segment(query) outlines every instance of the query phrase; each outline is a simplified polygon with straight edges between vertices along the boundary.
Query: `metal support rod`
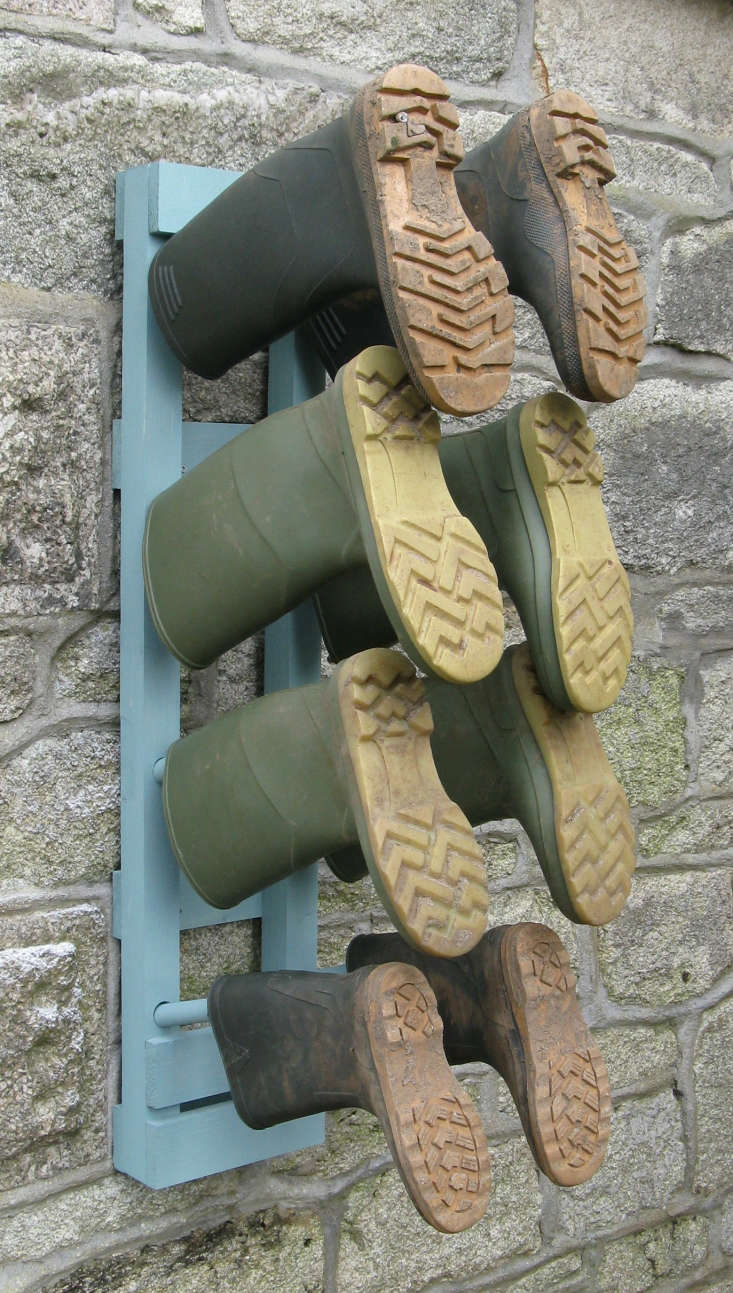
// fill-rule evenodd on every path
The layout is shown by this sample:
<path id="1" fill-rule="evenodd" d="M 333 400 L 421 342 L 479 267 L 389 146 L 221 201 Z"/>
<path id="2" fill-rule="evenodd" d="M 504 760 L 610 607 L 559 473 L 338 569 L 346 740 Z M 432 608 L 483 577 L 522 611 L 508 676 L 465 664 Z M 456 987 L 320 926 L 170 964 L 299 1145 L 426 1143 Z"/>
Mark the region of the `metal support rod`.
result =
<path id="1" fill-rule="evenodd" d="M 153 1013 L 154 1022 L 158 1027 L 165 1028 L 204 1022 L 208 1020 L 207 998 L 173 1002 L 162 1002 L 156 1007 Z"/>

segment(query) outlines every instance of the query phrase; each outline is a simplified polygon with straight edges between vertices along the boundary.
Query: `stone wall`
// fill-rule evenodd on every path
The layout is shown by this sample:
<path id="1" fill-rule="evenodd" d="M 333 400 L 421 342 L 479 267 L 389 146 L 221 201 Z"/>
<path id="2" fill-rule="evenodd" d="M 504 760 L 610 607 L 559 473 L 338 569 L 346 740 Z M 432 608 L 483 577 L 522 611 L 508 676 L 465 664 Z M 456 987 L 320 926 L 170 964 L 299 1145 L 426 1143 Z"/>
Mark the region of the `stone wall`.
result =
<path id="1" fill-rule="evenodd" d="M 731 881 L 733 802 L 733 552 L 731 498 L 733 208 L 730 141 L 733 10 L 724 0 L 409 0 L 393 8 L 372 0 L 6 0 L 0 49 L 2 204 L 0 319 L 1 478 L 0 722 L 0 1287 L 7 1293 L 50 1288 L 62 1291 L 385 1290 L 733 1290 L 733 1005 Z M 540 919 L 559 931 L 571 950 L 584 1006 L 610 1068 L 615 1111 L 607 1162 L 587 1186 L 562 1192 L 538 1176 L 504 1085 L 493 1072 L 468 1070 L 464 1077 L 481 1106 L 492 1148 L 493 1194 L 486 1220 L 465 1235 L 443 1238 L 424 1225 L 406 1198 L 373 1117 L 352 1110 L 331 1117 L 325 1147 L 156 1193 L 111 1169 L 110 1113 L 119 1085 L 118 948 L 110 933 L 110 875 L 118 864 L 118 692 L 117 501 L 110 486 L 110 433 L 119 398 L 120 254 L 113 241 L 113 184 L 117 170 L 159 158 L 244 169 L 279 145 L 331 119 L 368 72 L 405 59 L 428 62 L 451 80 L 468 145 L 496 130 L 511 112 L 546 90 L 568 86 L 591 98 L 607 127 L 618 171 L 611 193 L 620 226 L 641 257 L 649 289 L 649 347 L 637 388 L 626 401 L 591 412 L 606 464 L 605 493 L 617 545 L 631 575 L 636 619 L 635 660 L 623 695 L 599 725 L 638 826 L 639 868 L 627 910 L 607 929 L 573 928 L 554 909 L 526 838 L 512 821 L 484 833 L 496 920 Z M 187 728 L 257 693 L 261 680 L 261 643 L 253 640 L 183 685 Z M 241 926 L 189 933 L 183 938 L 183 995 L 200 996 L 216 971 L 257 966 L 257 928 Z M 218 384 L 186 382 L 188 416 L 241 422 L 263 413 L 265 361 L 260 355 Z M 387 926 L 368 881 L 350 889 L 323 874 L 322 963 L 339 963 L 351 933 Z M 518 358 L 507 405 L 553 386 L 554 368 L 531 311 L 519 307 Z"/>

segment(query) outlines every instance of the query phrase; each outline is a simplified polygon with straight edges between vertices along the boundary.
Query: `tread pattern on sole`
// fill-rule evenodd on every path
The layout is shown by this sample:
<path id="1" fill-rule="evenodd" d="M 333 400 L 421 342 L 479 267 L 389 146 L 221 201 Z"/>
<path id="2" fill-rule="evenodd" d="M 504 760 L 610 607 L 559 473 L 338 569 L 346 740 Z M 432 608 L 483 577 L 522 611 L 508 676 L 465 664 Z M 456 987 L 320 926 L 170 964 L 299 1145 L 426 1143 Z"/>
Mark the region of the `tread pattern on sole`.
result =
<path id="1" fill-rule="evenodd" d="M 463 212 L 451 176 L 445 175 L 463 158 L 456 111 L 441 80 L 425 69 L 407 65 L 393 69 L 382 79 L 378 94 L 378 137 L 375 160 L 384 186 L 384 230 L 392 302 L 413 368 L 433 404 L 459 415 L 485 410 L 497 402 L 506 390 L 514 351 L 513 304 L 507 290 L 507 277 L 486 237 L 474 229 Z M 389 174 L 397 166 L 405 173 L 395 185 Z"/>
<path id="2" fill-rule="evenodd" d="M 644 354 L 643 330 L 647 322 L 644 284 L 637 257 L 618 232 L 602 188 L 615 174 L 606 136 L 593 109 L 582 98 L 568 91 L 558 91 L 543 101 L 555 146 L 549 164 L 558 182 L 571 184 L 577 180 L 594 194 L 595 202 L 584 207 L 584 216 L 575 231 L 570 264 L 578 257 L 579 272 L 573 272 L 574 297 L 585 318 L 584 366 L 602 398 L 616 399 L 629 392 L 636 379 L 636 369 Z"/>
<path id="3" fill-rule="evenodd" d="M 485 930 L 488 905 L 487 881 L 482 856 L 471 827 L 461 810 L 446 795 L 435 772 L 429 742 L 433 719 L 421 683 L 407 659 L 385 650 L 372 650 L 352 659 L 349 693 L 356 741 L 351 753 L 358 775 L 361 768 L 363 810 L 369 826 L 375 864 L 383 890 L 410 942 L 433 954 L 458 955 L 474 946 Z M 383 752 L 379 762 L 380 785 L 375 789 L 366 776 L 367 767 L 375 765 L 368 747 L 376 745 Z M 369 795 L 380 795 L 379 805 L 369 803 Z M 419 780 L 415 791 L 415 768 Z"/>
<path id="4" fill-rule="evenodd" d="M 366 428 L 364 459 L 373 497 L 371 511 L 375 536 L 382 551 L 384 572 L 394 602 L 407 631 L 428 666 L 453 682 L 470 682 L 486 675 L 497 665 L 503 647 L 504 611 L 495 571 L 476 529 L 457 512 L 441 475 L 426 486 L 424 499 L 416 498 L 414 488 L 400 520 L 399 486 L 396 512 L 380 508 L 380 475 L 385 465 L 373 452 L 391 454 L 391 443 L 415 441 L 436 457 L 440 431 L 437 417 L 405 376 L 397 381 L 368 361 L 366 351 L 356 368 L 356 385 Z M 389 476 L 390 492 L 398 478 L 395 470 Z"/>
<path id="5" fill-rule="evenodd" d="M 607 708 L 615 700 L 625 681 L 631 656 L 633 621 L 628 578 L 615 552 L 599 491 L 590 497 L 582 510 L 574 507 L 574 487 L 598 488 L 603 480 L 603 464 L 594 447 L 594 434 L 579 409 L 569 400 L 556 398 L 538 402 L 533 419 L 534 452 L 531 467 L 537 484 L 543 491 L 551 527 L 553 486 L 562 491 L 561 524 L 569 517 L 578 552 L 564 556 L 559 538 L 549 534 L 553 555 L 553 612 L 558 656 L 568 697 L 575 708 L 591 712 Z"/>
<path id="6" fill-rule="evenodd" d="M 540 1003 L 554 997 L 556 1007 L 562 1014 L 556 1015 L 554 1025 L 550 1014 L 545 1015 L 546 1027 L 554 1032 L 558 1046 L 534 1046 L 534 1054 L 545 1059 L 536 1075 L 535 1112 L 543 1149 L 553 1176 L 560 1184 L 574 1184 L 586 1179 L 599 1167 L 604 1155 L 609 1133 L 611 1104 L 608 1077 L 601 1055 L 582 1019 L 575 994 L 575 980 L 566 950 L 560 939 L 549 930 L 537 929 L 535 936 L 523 940 L 518 960 L 523 989 L 529 1002 Z M 568 1020 L 563 1038 L 561 1021 Z"/>

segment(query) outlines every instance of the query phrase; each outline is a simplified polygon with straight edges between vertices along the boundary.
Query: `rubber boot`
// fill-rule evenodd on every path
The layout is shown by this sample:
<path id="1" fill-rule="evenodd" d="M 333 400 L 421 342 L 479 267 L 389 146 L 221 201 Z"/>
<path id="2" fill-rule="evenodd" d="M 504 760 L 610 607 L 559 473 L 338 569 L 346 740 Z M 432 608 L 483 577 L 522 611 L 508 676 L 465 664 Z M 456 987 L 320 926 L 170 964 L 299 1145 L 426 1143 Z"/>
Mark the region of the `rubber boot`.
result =
<path id="1" fill-rule="evenodd" d="M 480 429 L 443 439 L 439 456 L 448 488 L 459 510 L 472 522 L 486 546 L 501 584 L 518 608 L 542 691 L 556 708 L 595 712 L 611 706 L 624 683 L 631 654 L 633 621 L 628 580 L 615 550 L 601 496 L 603 466 L 583 411 L 567 396 L 551 393 L 514 407 L 503 419 Z M 316 592 L 315 603 L 329 655 L 335 660 L 371 645 L 388 645 L 394 638 L 365 567 L 335 578 Z"/>
<path id="2" fill-rule="evenodd" d="M 299 603 L 334 574 L 367 563 L 395 637 L 420 667 L 452 681 L 475 681 L 497 665 L 503 645 L 503 608 L 493 568 L 475 528 L 459 514 L 443 480 L 438 453 L 439 419 L 410 384 L 399 355 L 393 348 L 374 347 L 347 364 L 329 389 L 301 406 L 277 413 L 243 432 L 157 497 L 149 510 L 143 542 L 144 577 L 153 622 L 164 643 L 184 663 L 199 668 Z"/>
<path id="3" fill-rule="evenodd" d="M 174 853 L 193 886 L 212 906 L 228 908 L 331 851 L 358 844 L 386 911 L 407 940 L 435 955 L 457 955 L 473 946 L 485 931 L 488 900 L 481 850 L 463 813 L 449 800 L 438 780 L 430 751 L 431 713 L 412 665 L 398 653 L 373 649 L 344 662 L 328 681 L 267 695 L 226 715 L 172 745 L 167 755 L 162 788 L 164 813 Z"/>
<path id="4" fill-rule="evenodd" d="M 149 282 L 152 305 L 164 336 L 186 368 L 213 378 L 333 302 L 369 290 L 380 292 L 393 334 L 414 383 L 435 407 L 463 416 L 492 407 L 506 390 L 513 353 L 513 306 L 506 289 L 506 276 L 485 237 L 472 228 L 457 197 L 452 171 L 463 155 L 457 114 L 442 80 L 426 68 L 404 63 L 362 88 L 343 118 L 281 150 L 233 183 L 162 248 L 152 263 Z"/>
<path id="5" fill-rule="evenodd" d="M 507 1083 L 538 1166 L 551 1181 L 562 1186 L 575 1186 L 589 1179 L 603 1163 L 610 1129 L 610 1088 L 605 1064 L 580 1012 L 567 951 L 556 933 L 543 925 L 528 923 L 492 928 L 469 954 L 449 961 L 424 956 L 407 946 L 398 934 L 362 935 L 352 940 L 346 956 L 347 970 L 401 960 L 421 970 L 433 990 L 444 1026 L 443 1043 L 449 1064 L 486 1062 L 498 1071 Z"/>
<path id="6" fill-rule="evenodd" d="M 249 1126 L 260 1129 L 303 1116 L 346 1107 L 362 1107 L 377 1116 L 410 1197 L 427 1223 L 450 1234 L 469 1228 L 483 1216 L 488 1202 L 490 1179 L 488 1149 L 477 1111 L 449 1070 L 442 1047 L 443 1026 L 428 982 L 418 970 L 408 965 L 386 964 L 344 975 L 287 971 L 220 977 L 209 992 L 209 1017 L 223 1060 L 237 1112 Z"/>
<path id="7" fill-rule="evenodd" d="M 616 175 L 607 140 L 593 108 L 575 93 L 561 89 L 516 114 L 497 135 L 468 154 L 453 173 L 460 201 L 473 226 L 488 238 L 507 273 L 510 292 L 525 299 L 536 311 L 548 338 L 561 379 L 570 392 L 580 399 L 610 402 L 630 393 L 644 352 L 643 330 L 647 321 L 644 284 L 635 254 L 619 234 L 603 188 Z M 389 344 L 389 323 L 374 292 L 356 300 L 335 303 L 311 321 L 312 337 L 327 369 L 331 372 L 368 344 Z"/>
<path id="8" fill-rule="evenodd" d="M 424 684 L 435 726 L 431 744 L 437 772 L 448 795 L 457 802 L 473 825 L 514 816 L 527 832 L 555 902 L 565 916 L 576 923 L 603 925 L 615 918 L 626 903 L 635 866 L 634 839 L 626 797 L 610 767 L 591 716 L 554 710 L 541 692 L 526 643 L 507 650 L 497 671 L 480 683 L 458 688 L 430 679 Z M 333 872 L 344 880 L 355 880 L 366 872 L 354 847 L 326 858 Z"/>

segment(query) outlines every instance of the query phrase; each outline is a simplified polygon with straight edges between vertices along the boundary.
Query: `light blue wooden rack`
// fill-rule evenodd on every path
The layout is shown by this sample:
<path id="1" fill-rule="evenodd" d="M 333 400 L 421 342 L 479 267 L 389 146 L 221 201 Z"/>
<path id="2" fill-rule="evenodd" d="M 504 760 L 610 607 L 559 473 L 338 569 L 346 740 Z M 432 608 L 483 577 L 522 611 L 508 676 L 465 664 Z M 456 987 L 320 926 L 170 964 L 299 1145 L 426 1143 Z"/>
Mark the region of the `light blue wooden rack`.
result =
<path id="1" fill-rule="evenodd" d="M 148 302 L 146 274 L 158 247 L 239 176 L 237 172 L 161 163 L 121 172 L 117 181 L 117 237 L 124 242 L 122 419 L 115 429 L 112 482 L 121 490 L 121 623 L 122 861 L 114 877 L 113 931 L 121 943 L 122 1009 L 122 1089 L 113 1124 L 115 1167 L 152 1187 L 161 1188 L 316 1144 L 324 1139 L 324 1116 L 307 1117 L 262 1132 L 249 1129 L 236 1117 L 210 1026 L 186 1030 L 182 1025 L 206 1022 L 206 1001 L 179 1001 L 179 931 L 260 916 L 262 921 L 262 969 L 310 969 L 316 966 L 317 882 L 315 865 L 226 912 L 210 907 L 194 892 L 173 859 L 164 825 L 158 780 L 165 751 L 180 734 L 180 667 L 158 639 L 146 608 L 140 552 L 145 518 L 151 500 L 185 471 L 245 428 L 239 425 L 182 423 L 181 367 L 161 337 Z M 316 681 L 320 675 L 320 635 L 309 603 L 266 630 L 264 687 L 270 691 Z M 299 403 L 323 389 L 324 372 L 301 338 L 291 334 L 270 348 L 268 411 Z"/>

